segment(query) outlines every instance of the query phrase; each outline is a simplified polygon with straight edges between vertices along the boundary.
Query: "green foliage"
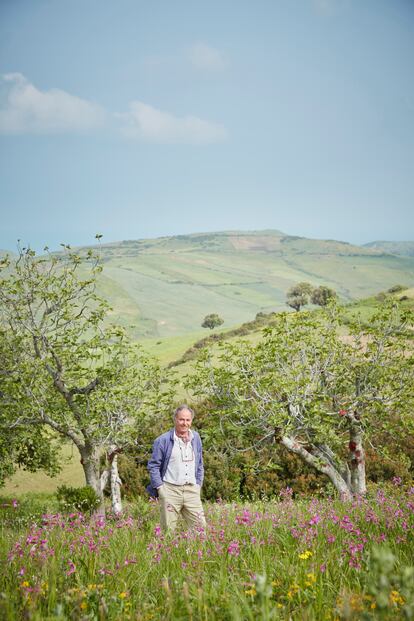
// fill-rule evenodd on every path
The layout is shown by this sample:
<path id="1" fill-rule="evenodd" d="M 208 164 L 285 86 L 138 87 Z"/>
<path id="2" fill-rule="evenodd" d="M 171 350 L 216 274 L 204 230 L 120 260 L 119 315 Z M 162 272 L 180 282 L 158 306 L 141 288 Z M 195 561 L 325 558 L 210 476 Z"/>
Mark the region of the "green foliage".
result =
<path id="1" fill-rule="evenodd" d="M 35 472 L 38 470 L 44 470 L 50 477 L 55 475 L 61 470 L 61 463 L 59 458 L 60 452 L 60 447 L 56 442 L 52 441 L 49 434 L 43 429 L 38 427 L 30 428 L 19 428 L 10 433 L 7 422 L 4 421 L 4 417 L 0 414 L 0 420 L 3 418 L 0 429 L 0 487 L 4 484 L 5 480 L 13 474 L 17 468 L 21 468 L 30 472 Z"/>
<path id="2" fill-rule="evenodd" d="M 345 466 L 343 462 L 344 434 L 357 433 L 370 438 L 374 432 L 385 431 L 397 433 L 412 428 L 412 413 L 413 401 L 412 382 L 413 360 L 406 336 L 413 324 L 412 314 L 391 301 L 372 315 L 369 326 L 362 326 L 358 320 L 349 320 L 347 338 L 341 336 L 339 310 L 334 306 L 329 306 L 324 313 L 280 314 L 272 327 L 265 330 L 263 340 L 256 345 L 242 341 L 222 344 L 217 364 L 205 351 L 187 385 L 198 395 L 212 404 L 211 429 L 216 441 L 234 451 L 242 451 L 249 447 L 257 451 L 278 440 L 293 448 L 321 473 L 327 462 L 345 482 L 341 472 Z"/>
<path id="3" fill-rule="evenodd" d="M 14 357 L 22 355 L 21 340 L 8 333 L 0 328 L 0 477 L 0 487 L 4 484 L 5 480 L 14 473 L 17 467 L 33 472 L 41 468 L 52 476 L 59 471 L 59 452 L 60 448 L 40 426 L 21 427 L 17 426 L 10 428 L 11 421 L 10 416 L 11 407 L 18 406 L 14 395 L 19 392 L 20 379 L 13 363 Z"/>
<path id="4" fill-rule="evenodd" d="M 86 486 L 78 488 L 62 485 L 57 489 L 56 496 L 59 503 L 62 509 L 69 512 L 78 511 L 84 513 L 89 513 L 94 511 L 100 503 L 100 499 L 94 490 L 90 486 Z"/>
<path id="5" fill-rule="evenodd" d="M 149 482 L 149 475 L 146 467 L 146 463 L 137 462 L 137 461 L 132 454 L 126 454 L 118 456 L 118 467 L 119 473 L 122 483 L 121 491 L 124 498 L 131 500 L 140 497 L 147 497 L 146 487 Z M 149 460 L 149 450 L 147 456 Z"/>
<path id="6" fill-rule="evenodd" d="M 203 321 L 201 325 L 204 328 L 214 329 L 214 328 L 219 326 L 223 324 L 224 320 L 217 314 L 209 314 L 205 316 Z"/>

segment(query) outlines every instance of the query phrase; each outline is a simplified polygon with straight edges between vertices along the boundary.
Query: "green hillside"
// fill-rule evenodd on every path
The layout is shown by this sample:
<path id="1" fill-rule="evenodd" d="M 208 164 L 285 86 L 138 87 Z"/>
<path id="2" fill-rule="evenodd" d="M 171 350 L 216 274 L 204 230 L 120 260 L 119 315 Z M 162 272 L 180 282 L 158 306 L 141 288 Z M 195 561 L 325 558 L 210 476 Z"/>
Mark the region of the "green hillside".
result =
<path id="1" fill-rule="evenodd" d="M 270 312 L 285 309 L 286 291 L 295 283 L 306 280 L 315 285 L 327 285 L 335 289 L 344 302 L 370 295 L 398 283 L 414 286 L 414 257 L 389 255 L 381 251 L 332 240 L 315 240 L 285 235 L 279 231 L 261 231 L 245 232 L 229 231 L 227 232 L 198 234 L 105 244 L 101 247 L 104 269 L 100 284 L 101 292 L 114 307 L 110 318 L 127 327 L 132 337 L 137 339 L 175 337 L 198 332 L 203 318 L 208 313 L 218 313 L 225 320 L 224 327 L 230 327 L 250 320 L 259 312 Z"/>

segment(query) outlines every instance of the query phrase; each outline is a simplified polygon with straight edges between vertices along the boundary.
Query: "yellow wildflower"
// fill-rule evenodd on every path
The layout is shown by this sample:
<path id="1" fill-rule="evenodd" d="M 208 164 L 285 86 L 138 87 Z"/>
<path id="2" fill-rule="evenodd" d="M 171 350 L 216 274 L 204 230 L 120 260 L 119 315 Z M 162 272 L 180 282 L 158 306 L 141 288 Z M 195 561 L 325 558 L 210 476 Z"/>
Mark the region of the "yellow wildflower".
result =
<path id="1" fill-rule="evenodd" d="M 306 579 L 304 583 L 305 587 L 311 587 L 315 584 L 316 580 L 315 574 L 311 573 L 307 573 L 306 575 L 307 581 Z"/>
<path id="2" fill-rule="evenodd" d="M 245 591 L 245 594 L 248 595 L 254 596 L 256 595 L 256 591 L 254 587 L 251 588 Z"/>
<path id="3" fill-rule="evenodd" d="M 81 610 L 85 610 L 87 607 L 87 603 L 86 601 L 82 601 L 80 605 Z"/>
<path id="4" fill-rule="evenodd" d="M 300 586 L 296 583 L 292 583 L 290 586 L 289 590 L 287 593 L 287 597 L 290 599 L 292 599 L 300 589 Z"/>
<path id="5" fill-rule="evenodd" d="M 306 550 L 305 552 L 299 554 L 299 558 L 302 560 L 306 560 L 312 556 L 313 554 L 314 553 L 310 550 Z"/>
<path id="6" fill-rule="evenodd" d="M 128 593 L 124 591 L 120 593 L 119 596 L 122 599 L 124 599 L 128 597 Z"/>
<path id="7" fill-rule="evenodd" d="M 23 581 L 21 585 L 21 587 L 29 587 L 29 582 L 27 581 Z"/>
<path id="8" fill-rule="evenodd" d="M 404 605 L 405 601 L 398 591 L 397 590 L 393 590 L 392 592 L 391 590 L 390 597 L 389 595 L 390 600 L 393 604 L 400 605 L 400 606 Z"/>

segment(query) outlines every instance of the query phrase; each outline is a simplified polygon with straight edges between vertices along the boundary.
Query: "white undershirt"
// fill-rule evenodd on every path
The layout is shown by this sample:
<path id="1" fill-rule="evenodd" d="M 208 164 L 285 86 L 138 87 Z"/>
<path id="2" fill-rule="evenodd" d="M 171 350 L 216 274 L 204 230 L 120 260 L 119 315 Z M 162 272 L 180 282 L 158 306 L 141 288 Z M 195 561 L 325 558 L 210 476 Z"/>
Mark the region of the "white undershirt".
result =
<path id="1" fill-rule="evenodd" d="M 174 433 L 174 444 L 166 472 L 162 481 L 177 485 L 196 484 L 195 471 L 195 457 L 191 441 L 193 437 L 192 431 L 189 429 L 189 442 L 185 442 Z"/>

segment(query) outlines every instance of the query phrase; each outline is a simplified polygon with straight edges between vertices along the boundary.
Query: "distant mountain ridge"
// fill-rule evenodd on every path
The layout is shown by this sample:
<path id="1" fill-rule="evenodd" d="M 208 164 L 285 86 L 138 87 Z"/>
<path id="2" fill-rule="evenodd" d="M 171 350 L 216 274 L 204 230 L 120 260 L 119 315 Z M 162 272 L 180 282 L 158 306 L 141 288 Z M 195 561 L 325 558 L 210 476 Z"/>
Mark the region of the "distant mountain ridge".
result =
<path id="1" fill-rule="evenodd" d="M 292 252 L 318 253 L 327 254 L 331 253 L 349 255 L 377 255 L 383 253 L 382 249 L 370 248 L 332 239 L 325 240 L 313 239 L 298 236 L 288 235 L 278 230 L 265 230 L 261 231 L 227 231 L 170 236 L 161 237 L 152 239 L 128 240 L 118 242 L 102 243 L 101 248 L 105 255 L 112 256 L 116 254 L 159 253 L 175 251 L 179 252 L 206 251 L 254 251 L 273 252 L 280 255 Z"/>
<path id="2" fill-rule="evenodd" d="M 375 241 L 364 244 L 364 247 L 380 251 L 391 254 L 402 256 L 414 256 L 414 241 Z"/>

